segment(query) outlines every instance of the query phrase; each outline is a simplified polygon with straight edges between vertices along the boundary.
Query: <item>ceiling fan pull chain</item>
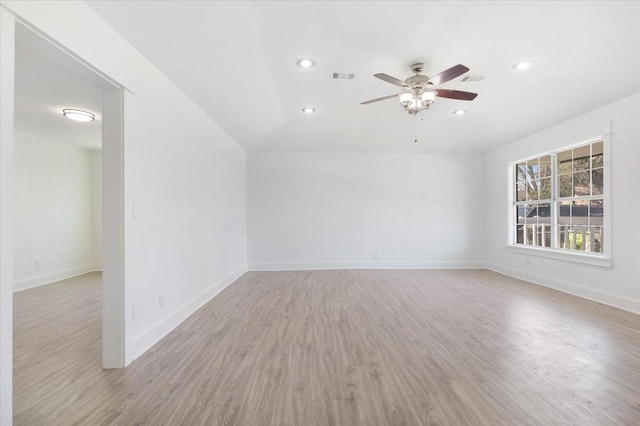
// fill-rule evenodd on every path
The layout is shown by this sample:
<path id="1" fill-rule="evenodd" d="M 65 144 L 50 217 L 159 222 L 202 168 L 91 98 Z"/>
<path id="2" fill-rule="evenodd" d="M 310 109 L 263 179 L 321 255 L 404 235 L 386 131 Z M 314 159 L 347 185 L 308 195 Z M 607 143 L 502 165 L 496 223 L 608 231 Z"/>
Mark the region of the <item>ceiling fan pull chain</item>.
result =
<path id="1" fill-rule="evenodd" d="M 414 126 L 415 136 L 414 143 L 416 143 L 418 142 L 417 135 L 417 114 L 414 114 L 414 118 L 415 118 L 414 122 Z"/>

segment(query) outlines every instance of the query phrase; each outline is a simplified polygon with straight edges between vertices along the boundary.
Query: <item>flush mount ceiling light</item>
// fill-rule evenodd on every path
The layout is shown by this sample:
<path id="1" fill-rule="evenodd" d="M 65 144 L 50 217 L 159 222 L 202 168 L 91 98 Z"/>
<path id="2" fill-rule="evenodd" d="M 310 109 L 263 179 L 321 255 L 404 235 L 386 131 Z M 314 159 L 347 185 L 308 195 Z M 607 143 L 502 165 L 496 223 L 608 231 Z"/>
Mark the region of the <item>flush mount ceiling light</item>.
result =
<path id="1" fill-rule="evenodd" d="M 302 68 L 311 68 L 315 65 L 315 61 L 311 59 L 307 58 L 302 58 L 297 61 L 297 65 Z"/>
<path id="2" fill-rule="evenodd" d="M 62 112 L 64 116 L 68 118 L 76 121 L 87 122 L 95 120 L 95 115 L 89 112 L 81 110 L 75 109 L 63 109 Z"/>
<path id="3" fill-rule="evenodd" d="M 315 112 L 316 110 L 315 108 L 311 107 L 306 107 L 301 109 L 305 113 L 310 114 Z"/>
<path id="4" fill-rule="evenodd" d="M 456 109 L 453 113 L 453 114 L 458 115 L 463 115 L 467 113 L 467 110 L 461 109 L 457 110 Z"/>
<path id="5" fill-rule="evenodd" d="M 529 68 L 533 63 L 533 62 L 529 60 L 525 60 L 517 63 L 513 65 L 513 69 L 519 71 L 523 71 Z"/>

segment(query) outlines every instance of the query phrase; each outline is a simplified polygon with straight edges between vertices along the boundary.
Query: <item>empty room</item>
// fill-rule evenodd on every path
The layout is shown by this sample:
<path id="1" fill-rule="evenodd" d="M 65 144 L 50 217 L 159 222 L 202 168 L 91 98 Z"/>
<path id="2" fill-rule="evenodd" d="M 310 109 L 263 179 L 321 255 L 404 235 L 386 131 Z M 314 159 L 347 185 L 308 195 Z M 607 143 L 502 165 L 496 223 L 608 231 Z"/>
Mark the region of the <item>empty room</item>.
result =
<path id="1" fill-rule="evenodd" d="M 640 1 L 26 1 L 0 0 L 0 425 L 640 425 L 640 213 L 640 25 Z M 70 122 L 73 112 L 87 122 Z"/>

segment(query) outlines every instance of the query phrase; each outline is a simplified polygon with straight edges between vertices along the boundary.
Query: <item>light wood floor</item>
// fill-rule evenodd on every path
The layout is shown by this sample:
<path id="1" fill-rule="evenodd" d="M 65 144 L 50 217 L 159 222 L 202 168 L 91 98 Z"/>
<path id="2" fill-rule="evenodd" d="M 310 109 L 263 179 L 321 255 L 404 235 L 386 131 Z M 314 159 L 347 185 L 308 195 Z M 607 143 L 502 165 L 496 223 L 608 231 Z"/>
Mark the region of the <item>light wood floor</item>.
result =
<path id="1" fill-rule="evenodd" d="M 100 274 L 94 274 L 15 294 L 15 424 L 20 425 L 290 425 L 608 425 L 640 425 L 640 316 L 485 271 L 340 270 L 335 271 L 247 273 L 126 369 L 103 371 L 100 366 Z"/>

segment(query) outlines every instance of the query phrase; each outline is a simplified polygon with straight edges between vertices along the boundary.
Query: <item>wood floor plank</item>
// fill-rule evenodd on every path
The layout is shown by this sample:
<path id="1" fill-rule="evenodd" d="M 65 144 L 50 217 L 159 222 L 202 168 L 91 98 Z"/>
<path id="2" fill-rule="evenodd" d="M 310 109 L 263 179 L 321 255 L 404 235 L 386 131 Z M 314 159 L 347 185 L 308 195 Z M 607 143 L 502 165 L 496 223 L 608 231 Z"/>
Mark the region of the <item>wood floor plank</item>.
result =
<path id="1" fill-rule="evenodd" d="M 607 425 L 640 425 L 640 316 L 483 270 L 343 270 L 325 271 L 253 272 L 244 275 L 124 370 L 101 370 L 101 275 L 96 273 L 17 293 L 14 297 L 14 421 L 16 425 L 443 425 Z"/>

